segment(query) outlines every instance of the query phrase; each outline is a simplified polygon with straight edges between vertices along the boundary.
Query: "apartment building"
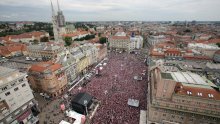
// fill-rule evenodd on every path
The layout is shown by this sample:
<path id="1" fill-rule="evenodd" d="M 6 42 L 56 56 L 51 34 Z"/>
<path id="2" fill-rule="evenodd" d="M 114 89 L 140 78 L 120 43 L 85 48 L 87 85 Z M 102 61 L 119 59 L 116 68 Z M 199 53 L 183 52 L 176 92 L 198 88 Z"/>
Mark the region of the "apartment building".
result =
<path id="1" fill-rule="evenodd" d="M 0 124 L 27 124 L 35 124 L 38 122 L 38 118 L 34 116 L 33 112 L 35 112 L 32 110 L 36 110 L 36 102 L 33 95 L 27 80 L 26 77 L 27 75 L 24 73 L 20 73 L 18 70 L 12 69 L 7 68 L 0 66 L 0 71 L 1 69 L 0 76 Z"/>
<path id="2" fill-rule="evenodd" d="M 68 84 L 72 84 L 73 81 L 77 78 L 76 65 L 76 60 L 72 54 L 67 50 L 64 52 L 66 53 L 57 58 L 57 63 L 61 64 L 63 69 L 64 71 L 65 69 L 65 73 L 67 77 L 67 80 Z"/>
<path id="3" fill-rule="evenodd" d="M 8 40 L 7 41 L 19 42 L 26 43 L 30 43 L 28 42 L 36 40 L 40 41 L 41 39 L 41 38 L 45 37 L 49 37 L 49 33 L 45 32 L 35 31 L 31 32 L 30 32 L 17 35 L 9 35 L 4 38 Z"/>
<path id="4" fill-rule="evenodd" d="M 178 72 L 180 71 L 172 72 L 166 71 L 158 67 L 152 67 L 150 71 L 149 77 L 150 81 L 148 85 L 149 90 L 148 95 L 148 111 L 147 115 L 148 123 L 151 124 L 161 123 L 164 124 L 218 124 L 220 120 L 220 92 L 216 88 L 217 86 L 210 81 L 194 73 L 188 72 Z"/>
<path id="5" fill-rule="evenodd" d="M 138 35 L 136 36 L 132 36 L 130 39 L 131 42 L 130 43 L 129 47 L 130 51 L 136 49 L 141 49 L 143 46 L 143 37 Z"/>
<path id="6" fill-rule="evenodd" d="M 128 51 L 129 49 L 130 38 L 127 36 L 112 36 L 108 38 L 109 45 L 110 49 L 119 49 L 123 50 Z"/>
<path id="7" fill-rule="evenodd" d="M 28 78 L 30 82 L 32 89 L 38 92 L 45 93 L 49 96 L 51 97 L 55 97 L 59 95 L 65 90 L 67 83 L 67 77 L 65 73 L 65 71 L 62 67 L 61 64 L 55 63 L 51 61 L 47 61 L 49 62 L 42 62 L 32 65 L 32 66 L 29 70 L 28 74 L 29 76 Z"/>
<path id="8" fill-rule="evenodd" d="M 88 44 L 81 45 L 80 48 L 81 49 L 83 50 L 83 54 L 84 52 L 87 57 L 88 57 L 89 61 L 89 65 L 92 65 L 98 62 L 97 57 L 98 59 L 98 50 L 95 45 L 94 45 L 90 43 L 86 43 Z"/>
<path id="9" fill-rule="evenodd" d="M 54 59 L 61 54 L 62 54 L 62 53 L 64 49 L 63 45 L 62 44 L 58 44 L 49 42 L 47 43 L 43 43 L 36 45 L 29 45 L 27 48 L 29 58 L 30 57 L 36 58 L 42 60 L 49 60 Z"/>
<path id="10" fill-rule="evenodd" d="M 107 55 L 107 48 L 106 44 L 102 45 L 103 44 L 95 44 L 95 45 L 98 49 L 98 56 L 97 60 L 100 61 L 106 57 Z"/>
<path id="11" fill-rule="evenodd" d="M 147 41 L 150 46 L 157 45 L 155 44 L 166 42 L 171 40 L 164 35 L 159 35 L 157 36 L 148 36 Z"/>
<path id="12" fill-rule="evenodd" d="M 0 56 L 7 57 L 11 57 L 23 55 L 27 55 L 27 46 L 25 44 L 12 42 L 8 42 L 4 43 L 4 46 L 0 46 Z"/>

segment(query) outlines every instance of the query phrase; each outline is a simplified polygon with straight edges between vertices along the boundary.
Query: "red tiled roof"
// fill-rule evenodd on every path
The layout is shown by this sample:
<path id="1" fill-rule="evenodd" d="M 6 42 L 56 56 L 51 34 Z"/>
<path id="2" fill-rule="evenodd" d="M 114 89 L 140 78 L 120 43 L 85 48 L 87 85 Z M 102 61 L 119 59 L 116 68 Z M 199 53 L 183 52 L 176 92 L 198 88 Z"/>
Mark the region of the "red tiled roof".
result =
<path id="1" fill-rule="evenodd" d="M 187 91 L 192 93 L 193 94 L 189 94 L 192 96 L 205 98 L 210 99 L 220 100 L 220 93 L 214 89 L 208 88 L 193 87 L 187 86 L 183 86 L 180 84 L 181 85 L 181 89 L 180 86 L 176 85 L 179 87 L 176 93 L 178 94 L 185 95 L 190 95 L 186 93 L 188 92 Z M 210 97 L 210 95 L 208 94 L 212 94 L 213 96 L 214 97 Z M 201 96 L 197 94 L 199 93 L 203 94 Z"/>
<path id="2" fill-rule="evenodd" d="M 31 66 L 30 71 L 41 72 L 42 72 L 48 69 L 52 71 L 55 71 L 61 68 L 61 65 L 57 63 L 53 63 L 52 61 L 47 61 L 49 62 L 41 62 Z"/>
<path id="3" fill-rule="evenodd" d="M 183 58 L 190 60 L 211 60 L 213 59 L 207 56 L 194 56 L 184 55 Z"/>
<path id="4" fill-rule="evenodd" d="M 74 32 L 74 33 L 67 34 L 63 34 L 63 37 L 74 37 L 79 35 L 79 33 L 78 32 Z"/>
<path id="5" fill-rule="evenodd" d="M 7 46 L 1 46 L 0 49 L 0 53 L 2 56 L 6 56 L 10 54 L 12 53 L 10 52 L 17 52 L 26 51 L 27 49 L 26 45 L 24 44 L 11 42 L 7 42 L 5 45 Z"/>
<path id="6" fill-rule="evenodd" d="M 5 37 L 2 37 L 7 40 L 5 41 L 9 41 L 9 39 L 21 39 L 26 38 L 39 37 L 46 34 L 46 32 L 34 31 L 32 32 L 30 32 L 17 35 L 9 35 Z"/>
<path id="7" fill-rule="evenodd" d="M 35 37 L 39 37 L 46 34 L 45 33 L 45 32 L 34 31 L 29 33 Z"/>
<path id="8" fill-rule="evenodd" d="M 110 37 L 110 39 L 113 39 L 126 40 L 130 38 L 127 36 L 114 36 Z"/>
<path id="9" fill-rule="evenodd" d="M 165 51 L 163 52 L 168 53 L 174 53 L 178 54 L 182 52 L 178 49 L 174 48 L 170 48 Z"/>
<path id="10" fill-rule="evenodd" d="M 212 39 L 208 40 L 200 40 L 194 41 L 197 43 L 209 44 L 213 44 L 220 43 L 220 39 Z"/>
<path id="11" fill-rule="evenodd" d="M 66 37 L 75 37 L 81 35 L 89 34 L 89 32 L 85 31 L 76 31 L 78 32 L 74 32 L 69 34 L 64 34 L 61 36 Z"/>
<path id="12" fill-rule="evenodd" d="M 4 46 L 0 46 L 0 55 L 3 56 L 7 56 L 11 54 L 11 52 Z"/>
<path id="13" fill-rule="evenodd" d="M 162 53 L 154 52 L 152 52 L 151 51 L 150 56 L 155 56 L 164 58 L 166 56 Z"/>

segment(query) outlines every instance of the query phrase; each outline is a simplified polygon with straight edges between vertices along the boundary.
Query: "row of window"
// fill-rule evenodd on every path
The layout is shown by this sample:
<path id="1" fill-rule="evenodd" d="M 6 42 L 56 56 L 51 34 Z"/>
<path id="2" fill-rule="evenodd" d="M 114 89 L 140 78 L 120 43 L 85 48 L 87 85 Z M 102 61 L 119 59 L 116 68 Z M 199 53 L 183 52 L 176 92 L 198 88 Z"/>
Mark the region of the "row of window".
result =
<path id="1" fill-rule="evenodd" d="M 219 106 L 213 104 L 203 103 L 203 102 L 194 102 L 194 101 L 190 101 L 190 100 L 181 100 L 181 99 L 176 99 L 175 101 L 177 102 L 187 103 L 190 104 L 193 103 L 193 104 L 201 105 L 201 104 L 208 105 L 208 107 L 215 107 L 215 108 Z M 220 107 L 220 106 L 219 107 Z"/>
<path id="2" fill-rule="evenodd" d="M 3 86 L 2 91 L 4 91 L 8 89 L 8 85 L 4 87 Z M 25 80 L 23 78 L 18 80 L 19 82 L 23 82 Z M 14 82 L 10 85 L 12 86 L 15 86 L 16 82 Z"/>
<path id="3" fill-rule="evenodd" d="M 10 95 L 11 93 L 10 92 L 6 92 L 5 95 L 6 96 Z M 13 91 L 16 91 L 20 89 L 17 87 L 13 89 L 15 90 Z M 26 85 L 27 84 L 22 84 L 22 87 L 25 87 Z"/>
<path id="4" fill-rule="evenodd" d="M 178 119 L 182 121 L 185 119 L 183 118 L 185 117 L 176 115 L 172 115 L 169 113 L 163 113 L 162 115 L 163 117 L 167 117 L 167 115 L 171 115 L 170 119 L 173 120 Z M 217 118 L 213 117 L 202 116 L 202 119 L 206 120 L 217 121 Z M 196 119 L 195 114 L 192 114 L 192 116 L 189 116 L 189 120 L 187 120 L 192 122 Z M 157 112 L 154 112 L 154 115 L 157 116 Z"/>

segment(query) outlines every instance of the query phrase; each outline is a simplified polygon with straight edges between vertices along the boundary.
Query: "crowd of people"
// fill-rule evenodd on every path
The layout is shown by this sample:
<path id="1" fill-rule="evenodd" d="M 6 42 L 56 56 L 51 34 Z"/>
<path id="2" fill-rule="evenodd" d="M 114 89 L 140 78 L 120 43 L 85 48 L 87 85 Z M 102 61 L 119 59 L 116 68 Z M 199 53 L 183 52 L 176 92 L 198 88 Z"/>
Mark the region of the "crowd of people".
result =
<path id="1" fill-rule="evenodd" d="M 73 94 L 76 94 L 80 92 L 86 92 L 95 97 L 101 102 L 99 107 L 92 120 L 92 124 L 139 124 L 140 110 L 147 110 L 147 85 L 146 78 L 142 78 L 145 80 L 138 81 L 133 78 L 136 74 L 142 76 L 143 70 L 146 70 L 147 68 L 143 62 L 139 60 L 135 54 L 124 53 L 120 53 L 110 52 L 108 58 L 107 65 L 102 67 L 104 68 L 100 71 L 101 76 L 94 76 L 91 80 L 86 86 L 74 89 L 70 92 Z M 132 107 L 127 104 L 129 98 L 139 100 L 139 107 Z"/>

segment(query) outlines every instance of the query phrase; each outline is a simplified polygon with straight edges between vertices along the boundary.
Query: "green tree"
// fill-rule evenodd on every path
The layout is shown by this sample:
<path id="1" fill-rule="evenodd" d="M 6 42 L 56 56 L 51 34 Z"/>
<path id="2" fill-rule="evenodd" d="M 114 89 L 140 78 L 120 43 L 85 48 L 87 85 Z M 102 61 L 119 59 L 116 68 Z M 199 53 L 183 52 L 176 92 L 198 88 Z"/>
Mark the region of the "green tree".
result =
<path id="1" fill-rule="evenodd" d="M 98 33 L 98 37 L 101 37 L 101 33 Z"/>
<path id="2" fill-rule="evenodd" d="M 40 42 L 38 40 L 34 39 L 33 42 L 34 44 L 38 44 Z"/>
<path id="3" fill-rule="evenodd" d="M 49 38 L 44 36 L 45 37 L 40 38 L 40 42 L 49 42 Z"/>
<path id="4" fill-rule="evenodd" d="M 216 43 L 217 46 L 220 47 L 220 43 Z"/>
<path id="5" fill-rule="evenodd" d="M 100 43 L 103 44 L 107 42 L 107 38 L 105 37 L 101 37 L 99 40 Z"/>
<path id="6" fill-rule="evenodd" d="M 64 38 L 65 44 L 66 46 L 70 46 L 72 43 L 72 38 L 70 37 L 66 37 Z"/>

